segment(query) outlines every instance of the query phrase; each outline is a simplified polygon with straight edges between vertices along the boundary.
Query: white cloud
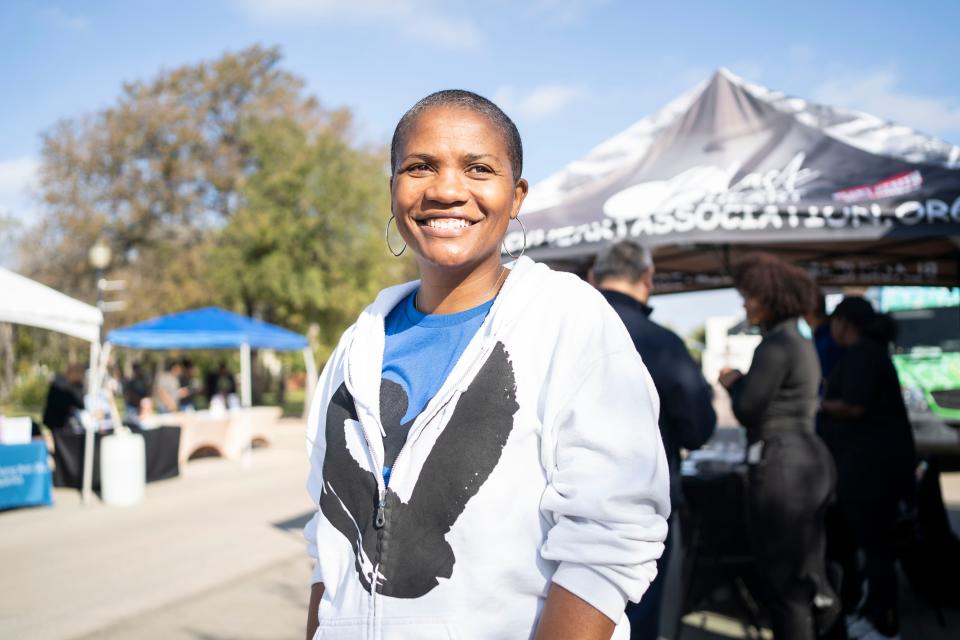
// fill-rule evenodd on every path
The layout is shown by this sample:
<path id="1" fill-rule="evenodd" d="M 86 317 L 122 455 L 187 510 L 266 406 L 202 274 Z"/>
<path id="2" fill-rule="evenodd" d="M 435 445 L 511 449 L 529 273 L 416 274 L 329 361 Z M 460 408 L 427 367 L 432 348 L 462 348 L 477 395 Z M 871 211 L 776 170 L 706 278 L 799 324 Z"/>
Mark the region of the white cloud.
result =
<path id="1" fill-rule="evenodd" d="M 471 21 L 449 15 L 441 9 L 441 3 L 424 0 L 355 0 L 351 1 L 335 0 L 238 0 L 239 5 L 248 16 L 255 19 L 299 24 L 308 23 L 336 22 L 371 27 L 388 27 L 396 30 L 406 38 L 445 49 L 470 49 L 479 44 L 482 38 L 479 30 Z"/>
<path id="2" fill-rule="evenodd" d="M 609 0 L 533 0 L 531 8 L 533 14 L 549 22 L 563 26 L 567 26 L 578 22 L 591 10 L 609 3 Z"/>
<path id="3" fill-rule="evenodd" d="M 33 157 L 23 156 L 12 160 L 0 161 L 0 214 L 9 215 L 21 219 L 31 219 L 34 215 L 35 203 L 31 200 L 30 189 L 35 186 L 35 179 L 40 165 Z"/>
<path id="4" fill-rule="evenodd" d="M 960 132 L 960 106 L 957 102 L 929 96 L 912 95 L 896 87 L 900 79 L 895 71 L 883 70 L 865 74 L 839 78 L 825 82 L 813 91 L 814 100 L 829 104 L 860 110 L 922 131 L 941 135 Z"/>
<path id="5" fill-rule="evenodd" d="M 500 87 L 494 94 L 494 101 L 508 113 L 520 118 L 533 119 L 539 119 L 553 114 L 560 111 L 582 96 L 584 92 L 581 87 L 562 85 L 543 85 L 524 92 L 511 86 Z"/>
<path id="6" fill-rule="evenodd" d="M 46 20 L 60 27 L 77 31 L 86 30 L 89 26 L 89 20 L 83 16 L 76 14 L 71 14 L 57 7 L 48 7 L 43 10 L 42 15 Z"/>
<path id="7" fill-rule="evenodd" d="M 0 161 L 0 196 L 20 195 L 31 186 L 39 167 L 37 160 L 28 156 L 24 156 L 12 160 Z"/>
<path id="8" fill-rule="evenodd" d="M 425 42 L 441 48 L 450 49 L 471 49 L 477 46 L 482 40 L 479 30 L 470 23 L 438 15 L 428 15 L 412 19 L 401 20 L 399 26 L 400 30 L 407 38 L 420 42 Z"/>

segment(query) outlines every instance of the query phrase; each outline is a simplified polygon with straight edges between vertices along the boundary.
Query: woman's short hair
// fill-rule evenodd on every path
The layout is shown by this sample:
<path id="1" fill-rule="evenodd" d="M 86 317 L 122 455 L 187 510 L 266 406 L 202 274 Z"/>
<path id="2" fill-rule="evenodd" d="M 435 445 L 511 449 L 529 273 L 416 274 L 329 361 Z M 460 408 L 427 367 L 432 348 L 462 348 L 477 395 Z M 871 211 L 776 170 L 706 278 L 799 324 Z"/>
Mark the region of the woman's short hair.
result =
<path id="1" fill-rule="evenodd" d="M 734 276 L 735 286 L 745 298 L 752 298 L 756 300 L 771 313 L 773 323 L 805 314 L 814 306 L 814 293 L 817 287 L 809 274 L 801 268 L 786 262 L 775 256 L 767 253 L 758 252 L 749 255 L 737 266 Z"/>
<path id="2" fill-rule="evenodd" d="M 470 91 L 455 89 L 448 89 L 433 93 L 420 100 L 402 116 L 395 129 L 391 143 L 391 171 L 395 173 L 399 158 L 400 148 L 410 128 L 420 115 L 431 108 L 439 107 L 464 109 L 485 117 L 500 131 L 506 145 L 514 182 L 518 181 L 522 175 L 523 161 L 522 141 L 518 129 L 511 119 L 494 103 L 488 99 Z"/>

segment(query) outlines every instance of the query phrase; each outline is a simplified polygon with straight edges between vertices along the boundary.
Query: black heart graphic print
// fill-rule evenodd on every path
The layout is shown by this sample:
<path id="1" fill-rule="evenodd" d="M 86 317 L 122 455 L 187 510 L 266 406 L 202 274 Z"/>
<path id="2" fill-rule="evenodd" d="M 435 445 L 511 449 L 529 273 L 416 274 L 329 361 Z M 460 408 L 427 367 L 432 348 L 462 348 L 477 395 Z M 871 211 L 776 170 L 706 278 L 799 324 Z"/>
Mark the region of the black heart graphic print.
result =
<path id="1" fill-rule="evenodd" d="M 377 481 L 372 473 L 362 468 L 347 448 L 345 430 L 353 427 L 357 417 L 353 399 L 342 384 L 329 404 L 326 425 L 326 448 L 323 470 L 324 483 L 319 506 L 326 518 L 353 546 L 357 576 L 366 590 L 398 598 L 418 598 L 439 585 L 438 579 L 451 577 L 456 558 L 445 537 L 472 497 L 476 495 L 498 463 L 513 426 L 513 417 L 519 407 L 516 401 L 516 382 L 513 367 L 502 343 L 497 343 L 491 354 L 458 402 L 450 418 L 425 461 L 408 502 L 404 502 L 388 487 L 385 494 L 384 525 L 378 529 L 374 524 L 378 501 Z"/>

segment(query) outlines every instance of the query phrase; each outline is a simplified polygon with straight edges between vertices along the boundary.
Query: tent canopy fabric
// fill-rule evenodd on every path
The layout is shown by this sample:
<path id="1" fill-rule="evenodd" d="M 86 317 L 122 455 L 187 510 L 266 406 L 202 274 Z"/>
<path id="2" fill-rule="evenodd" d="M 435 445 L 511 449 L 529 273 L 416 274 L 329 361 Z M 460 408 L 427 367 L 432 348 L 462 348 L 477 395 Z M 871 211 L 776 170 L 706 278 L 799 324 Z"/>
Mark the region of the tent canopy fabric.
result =
<path id="1" fill-rule="evenodd" d="M 654 249 L 659 290 L 663 292 L 730 286 L 729 270 L 745 252 L 760 249 L 776 252 L 807 268 L 823 284 L 957 284 L 960 267 L 960 148 L 869 115 L 816 104 L 750 84 L 724 69 L 651 116 L 640 121 L 533 187 L 521 210 L 528 256 L 581 272 L 601 247 L 622 238 L 633 238 Z M 516 226 L 505 238 L 505 248 L 516 255 L 525 238 Z"/>
<path id="2" fill-rule="evenodd" d="M 109 343 L 123 347 L 155 350 L 178 349 L 238 349 L 245 344 L 253 349 L 302 350 L 308 347 L 308 340 L 304 336 L 280 327 L 215 307 L 209 307 L 161 316 L 109 332 L 107 338 Z"/>
<path id="3" fill-rule="evenodd" d="M 5 322 L 41 328 L 76 337 L 92 343 L 98 342 L 100 328 L 103 322 L 103 314 L 96 307 L 82 302 L 16 273 L 0 267 L 0 322 Z"/>

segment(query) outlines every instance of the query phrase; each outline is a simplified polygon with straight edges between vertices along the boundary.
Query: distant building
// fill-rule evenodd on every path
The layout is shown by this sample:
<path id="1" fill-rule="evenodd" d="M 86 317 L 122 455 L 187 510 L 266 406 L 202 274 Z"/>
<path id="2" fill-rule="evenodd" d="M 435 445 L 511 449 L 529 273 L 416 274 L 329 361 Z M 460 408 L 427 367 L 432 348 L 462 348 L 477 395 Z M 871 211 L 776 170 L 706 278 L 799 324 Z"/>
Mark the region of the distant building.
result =
<path id="1" fill-rule="evenodd" d="M 702 356 L 702 370 L 706 379 L 714 387 L 714 407 L 718 417 L 718 427 L 735 426 L 737 422 L 733 416 L 728 393 L 718 386 L 717 381 L 721 368 L 728 367 L 745 372 L 749 370 L 754 351 L 761 340 L 759 332 L 747 325 L 745 319 L 735 316 L 720 316 L 707 318 L 705 328 L 705 346 Z"/>

